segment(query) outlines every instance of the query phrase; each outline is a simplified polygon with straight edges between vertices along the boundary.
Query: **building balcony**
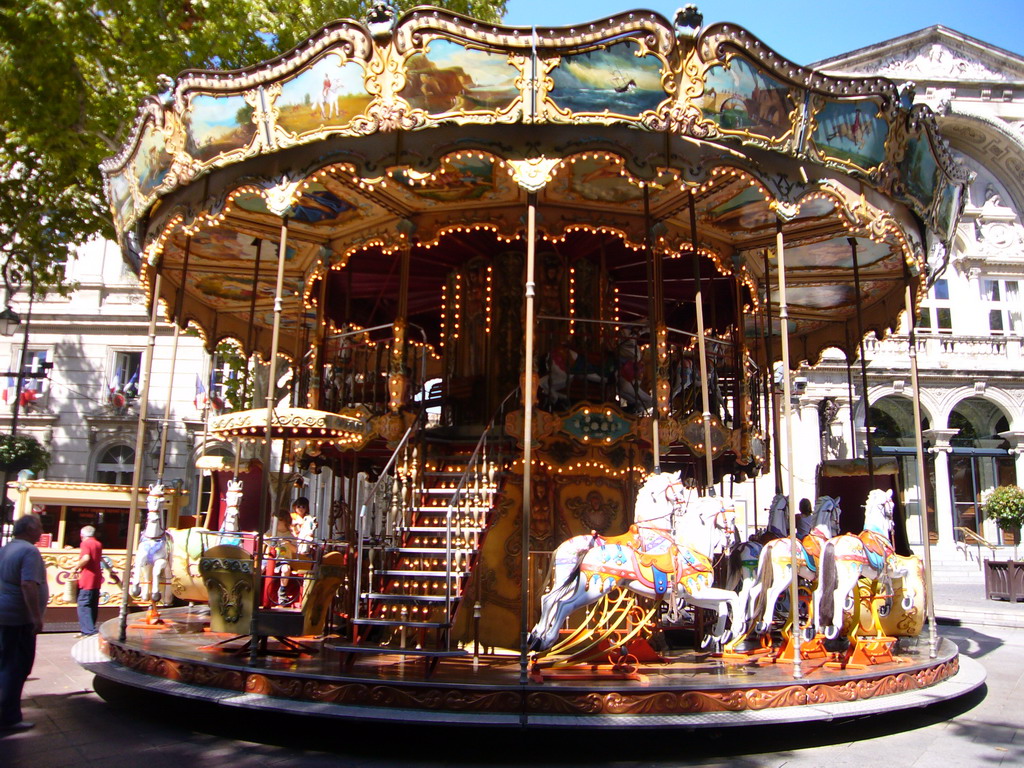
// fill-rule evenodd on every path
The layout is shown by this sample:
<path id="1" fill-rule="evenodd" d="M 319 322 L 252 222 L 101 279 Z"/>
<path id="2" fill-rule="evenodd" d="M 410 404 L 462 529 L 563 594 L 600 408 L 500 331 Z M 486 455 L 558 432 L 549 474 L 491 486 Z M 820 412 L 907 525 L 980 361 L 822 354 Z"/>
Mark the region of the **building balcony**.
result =
<path id="1" fill-rule="evenodd" d="M 974 336 L 943 334 L 919 334 L 916 341 L 919 366 L 923 369 L 943 369 L 963 371 L 1019 371 L 1022 359 L 1022 341 L 1020 336 Z M 882 340 L 871 337 L 865 340 L 865 353 L 869 362 L 892 368 L 909 368 L 908 343 L 906 335 L 895 335 Z"/>

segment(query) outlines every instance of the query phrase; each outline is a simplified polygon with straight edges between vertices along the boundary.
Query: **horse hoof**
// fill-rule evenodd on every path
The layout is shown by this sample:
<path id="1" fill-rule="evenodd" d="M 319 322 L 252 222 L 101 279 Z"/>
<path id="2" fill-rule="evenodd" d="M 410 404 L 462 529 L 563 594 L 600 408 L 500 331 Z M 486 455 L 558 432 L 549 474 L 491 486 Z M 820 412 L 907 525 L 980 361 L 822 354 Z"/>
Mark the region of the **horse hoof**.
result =
<path id="1" fill-rule="evenodd" d="M 838 630 L 834 627 L 829 627 L 825 629 L 824 635 L 827 640 L 834 640 L 838 635 Z"/>
<path id="2" fill-rule="evenodd" d="M 705 650 L 711 648 L 714 642 L 714 637 L 709 634 L 705 635 L 700 644 L 700 649 Z"/>
<path id="3" fill-rule="evenodd" d="M 913 596 L 909 595 L 905 595 L 901 602 L 901 606 L 904 611 L 910 611 L 914 606 Z"/>
<path id="4" fill-rule="evenodd" d="M 761 635 L 765 634 L 769 630 L 769 626 L 767 622 L 763 621 L 758 621 L 755 626 L 754 630 L 756 634 Z"/>
<path id="5" fill-rule="evenodd" d="M 132 586 L 129 590 L 129 595 L 137 600 L 141 595 L 141 588 L 137 586 Z"/>
<path id="6" fill-rule="evenodd" d="M 814 628 L 809 626 L 803 628 L 803 634 L 804 640 L 809 642 L 815 638 L 816 632 Z"/>

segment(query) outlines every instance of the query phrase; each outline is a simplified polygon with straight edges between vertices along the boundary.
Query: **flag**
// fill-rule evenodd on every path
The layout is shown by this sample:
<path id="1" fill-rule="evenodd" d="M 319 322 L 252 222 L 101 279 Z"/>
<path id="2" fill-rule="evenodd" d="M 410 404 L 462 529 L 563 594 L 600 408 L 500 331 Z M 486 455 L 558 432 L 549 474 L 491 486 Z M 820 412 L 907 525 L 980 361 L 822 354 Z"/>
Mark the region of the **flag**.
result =
<path id="1" fill-rule="evenodd" d="M 120 378 L 119 371 L 115 371 L 113 375 L 109 386 L 109 390 L 111 395 L 119 391 L 120 387 Z"/>
<path id="2" fill-rule="evenodd" d="M 6 386 L 2 392 L 2 398 L 3 402 L 12 404 L 15 398 L 15 394 L 17 387 L 17 380 L 13 377 L 8 377 Z"/>
<path id="3" fill-rule="evenodd" d="M 209 401 L 206 389 L 198 373 L 196 375 L 194 405 L 197 410 L 201 410 L 206 407 Z"/>
<path id="4" fill-rule="evenodd" d="M 139 371 L 136 369 L 125 385 L 123 391 L 126 397 L 131 398 L 137 397 L 138 393 L 138 389 Z"/>

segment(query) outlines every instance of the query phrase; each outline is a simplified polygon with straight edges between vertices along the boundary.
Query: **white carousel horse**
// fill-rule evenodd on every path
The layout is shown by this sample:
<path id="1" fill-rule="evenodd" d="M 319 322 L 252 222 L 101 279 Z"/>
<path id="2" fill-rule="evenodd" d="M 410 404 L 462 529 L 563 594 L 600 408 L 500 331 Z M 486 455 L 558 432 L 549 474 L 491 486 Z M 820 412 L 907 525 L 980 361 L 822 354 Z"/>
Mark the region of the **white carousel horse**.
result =
<path id="1" fill-rule="evenodd" d="M 873 489 L 868 495 L 865 507 L 865 529 L 858 535 L 846 534 L 832 538 L 824 544 L 819 564 L 818 584 L 814 594 L 815 625 L 818 632 L 824 632 L 826 638 L 835 639 L 841 631 L 844 618 L 844 606 L 852 607 L 854 598 L 852 591 L 862 577 L 890 584 L 893 578 L 907 576 L 909 559 L 897 557 L 891 542 L 894 506 L 892 491 Z M 904 595 L 902 608 L 909 611 L 913 606 L 913 595 L 909 592 Z"/>
<path id="2" fill-rule="evenodd" d="M 307 514 L 301 518 L 294 527 L 294 532 L 297 543 L 297 553 L 300 555 L 308 555 L 312 550 L 317 524 L 316 518 L 312 515 Z"/>
<path id="3" fill-rule="evenodd" d="M 793 552 L 790 538 L 786 536 L 766 542 L 759 558 L 755 584 L 748 594 L 747 616 L 757 620 L 754 630 L 757 634 L 763 634 L 770 629 L 777 600 L 790 587 L 793 576 Z M 798 577 L 814 583 L 818 577 L 818 562 L 823 545 L 838 532 L 841 514 L 838 498 L 823 496 L 818 498 L 812 519 L 812 530 L 803 540 L 797 542 L 796 560 Z"/>
<path id="4" fill-rule="evenodd" d="M 652 554 L 666 552 L 672 542 L 671 536 L 675 520 L 686 500 L 687 492 L 683 485 L 680 474 L 661 473 L 649 475 L 637 493 L 634 512 L 634 522 L 629 531 L 640 539 L 640 548 Z M 591 549 L 610 538 L 593 533 L 574 536 L 561 543 L 553 554 L 552 564 L 553 570 L 551 582 L 554 586 L 565 584 L 577 568 L 583 556 Z"/>
<path id="5" fill-rule="evenodd" d="M 243 481 L 235 479 L 228 479 L 225 495 L 225 510 L 219 531 L 220 535 L 218 544 L 241 545 L 241 536 L 235 535 L 241 532 L 239 507 L 243 496 Z"/>
<path id="6" fill-rule="evenodd" d="M 149 485 L 149 492 L 147 496 L 147 522 L 141 533 L 135 555 L 130 584 L 130 592 L 133 597 L 146 599 L 155 602 L 168 602 L 164 593 L 171 576 L 170 561 L 170 550 L 163 524 L 161 508 L 164 496 L 164 486 L 159 483 Z M 144 582 L 148 586 L 144 595 L 142 586 Z"/>
<path id="7" fill-rule="evenodd" d="M 741 606 L 748 606 L 750 602 L 750 595 L 755 586 L 759 559 L 765 544 L 786 535 L 788 530 L 788 498 L 780 493 L 775 495 L 769 509 L 769 522 L 767 528 L 754 534 L 734 548 L 729 556 L 724 588 L 738 592 Z"/>
<path id="8" fill-rule="evenodd" d="M 563 562 L 557 562 L 552 588 L 541 598 L 541 617 L 529 635 L 530 650 L 541 651 L 550 648 L 557 638 L 559 627 L 574 610 L 594 602 L 618 587 L 623 587 L 647 597 L 670 601 L 672 606 L 680 599 L 692 605 L 717 610 L 720 616 L 710 638 L 719 643 L 725 642 L 740 624 L 738 597 L 736 593 L 712 586 L 713 574 L 711 555 L 717 550 L 727 548 L 735 535 L 735 510 L 720 499 L 708 497 L 691 501 L 682 515 L 668 510 L 659 515 L 673 520 L 672 532 L 659 531 L 656 538 L 668 548 L 661 553 L 645 552 L 639 548 L 639 535 L 632 531 L 620 537 L 574 537 L 589 540 L 589 547 L 581 552 L 561 553 Z M 564 575 L 566 561 L 575 558 L 577 562 L 568 575 Z M 726 631 L 726 622 L 732 617 L 732 629 Z M 571 549 L 579 549 L 579 541 Z"/>
<path id="9" fill-rule="evenodd" d="M 649 410 L 653 404 L 653 396 L 643 388 L 642 383 L 644 371 L 644 356 L 636 338 L 628 338 L 619 345 L 617 353 L 617 394 L 625 404 L 628 410 Z"/>

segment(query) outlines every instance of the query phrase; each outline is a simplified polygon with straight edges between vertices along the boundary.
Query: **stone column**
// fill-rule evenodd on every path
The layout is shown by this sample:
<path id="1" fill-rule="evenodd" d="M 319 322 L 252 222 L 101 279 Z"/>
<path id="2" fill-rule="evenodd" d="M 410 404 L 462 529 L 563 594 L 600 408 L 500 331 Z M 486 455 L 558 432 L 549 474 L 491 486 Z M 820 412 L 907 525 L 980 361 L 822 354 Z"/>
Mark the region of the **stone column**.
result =
<path id="1" fill-rule="evenodd" d="M 934 502 L 936 514 L 936 531 L 938 538 L 937 546 L 939 550 L 951 552 L 955 550 L 955 542 L 953 510 L 949 469 L 949 455 L 951 451 L 950 439 L 959 433 L 959 429 L 931 429 L 923 432 L 924 437 L 932 444 L 928 450 L 935 456 L 935 479 Z"/>
<path id="2" fill-rule="evenodd" d="M 794 444 L 797 448 L 796 454 L 798 458 L 794 467 L 795 495 L 798 499 L 807 498 L 813 502 L 816 495 L 816 476 L 821 459 L 820 434 L 818 408 L 819 398 L 801 396 L 798 400 L 798 419 L 794 427 Z"/>
<path id="3" fill-rule="evenodd" d="M 853 430 L 851 426 L 852 414 L 851 404 L 848 396 L 837 396 L 835 399 L 839 409 L 831 428 L 831 437 L 840 439 L 838 450 L 834 458 L 843 459 L 853 458 Z"/>

